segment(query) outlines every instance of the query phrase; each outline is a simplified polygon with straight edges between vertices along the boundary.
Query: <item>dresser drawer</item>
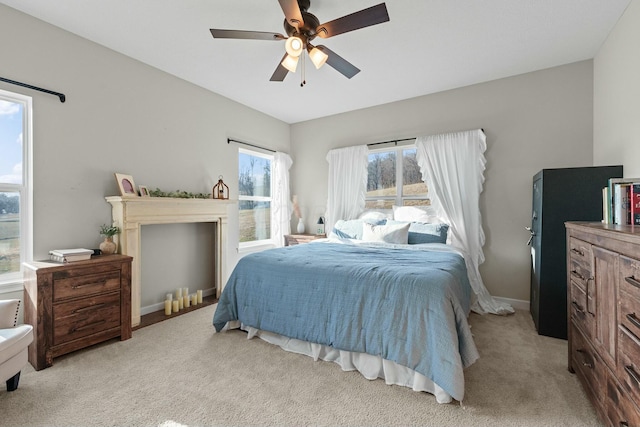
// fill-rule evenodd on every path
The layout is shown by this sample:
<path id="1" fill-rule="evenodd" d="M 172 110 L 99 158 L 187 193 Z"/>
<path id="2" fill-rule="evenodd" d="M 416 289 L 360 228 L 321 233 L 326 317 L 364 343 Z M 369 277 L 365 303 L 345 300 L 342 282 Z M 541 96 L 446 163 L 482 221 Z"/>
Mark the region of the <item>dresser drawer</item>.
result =
<path id="1" fill-rule="evenodd" d="M 121 284 L 120 270 L 114 269 L 102 272 L 96 272 L 90 269 L 73 271 L 72 274 L 58 275 L 54 275 L 53 290 L 53 301 L 55 302 L 71 298 L 80 297 L 117 290 L 120 288 Z"/>
<path id="2" fill-rule="evenodd" d="M 569 254 L 570 260 L 569 273 L 571 280 L 575 282 L 586 292 L 588 283 L 587 282 L 592 274 L 592 270 L 591 266 L 592 262 L 592 252 L 590 244 L 575 238 L 571 236 Z"/>
<path id="3" fill-rule="evenodd" d="M 570 312 L 571 318 L 575 325 L 583 332 L 585 336 L 589 338 L 593 336 L 594 321 L 595 317 L 590 313 L 588 302 L 589 300 L 584 290 L 573 281 L 571 281 L 571 291 Z"/>
<path id="4" fill-rule="evenodd" d="M 120 292 L 111 292 L 111 293 L 53 305 L 53 327 L 54 331 L 53 342 L 53 346 L 58 345 L 102 331 L 113 328 L 120 328 Z"/>
<path id="5" fill-rule="evenodd" d="M 572 360 L 572 365 L 574 369 L 588 387 L 593 398 L 600 400 L 603 398 L 601 390 L 604 390 L 606 378 L 606 366 L 598 356 L 579 330 L 572 324 L 571 356 Z"/>
<path id="6" fill-rule="evenodd" d="M 613 426 L 640 426 L 640 410 L 627 395 L 623 391 L 618 384 L 613 378 L 609 377 L 607 380 L 607 401 L 605 406 L 607 410 L 607 417 L 609 420 L 609 424 Z"/>
<path id="7" fill-rule="evenodd" d="M 631 396 L 638 402 L 640 402 L 640 338 L 623 325 L 619 325 L 618 342 L 617 367 L 617 374 L 624 388 L 629 391 Z"/>

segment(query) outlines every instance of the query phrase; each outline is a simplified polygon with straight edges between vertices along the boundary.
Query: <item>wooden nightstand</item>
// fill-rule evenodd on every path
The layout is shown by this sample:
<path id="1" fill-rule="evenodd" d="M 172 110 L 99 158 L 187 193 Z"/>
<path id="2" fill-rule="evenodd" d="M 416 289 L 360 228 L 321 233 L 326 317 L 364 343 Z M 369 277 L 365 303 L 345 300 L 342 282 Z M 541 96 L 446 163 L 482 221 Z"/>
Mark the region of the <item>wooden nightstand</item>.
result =
<path id="1" fill-rule="evenodd" d="M 28 360 L 37 371 L 52 365 L 55 357 L 116 337 L 125 340 L 131 338 L 131 257 L 122 255 L 105 255 L 93 257 L 89 260 L 66 263 L 58 263 L 46 261 L 25 263 L 24 316 L 25 323 L 33 325 L 34 340 L 29 347 Z"/>
<path id="2" fill-rule="evenodd" d="M 290 246 L 298 244 L 307 243 L 313 240 L 322 238 L 326 238 L 326 234 L 319 235 L 313 234 L 292 234 L 288 235 L 284 235 L 284 246 Z"/>

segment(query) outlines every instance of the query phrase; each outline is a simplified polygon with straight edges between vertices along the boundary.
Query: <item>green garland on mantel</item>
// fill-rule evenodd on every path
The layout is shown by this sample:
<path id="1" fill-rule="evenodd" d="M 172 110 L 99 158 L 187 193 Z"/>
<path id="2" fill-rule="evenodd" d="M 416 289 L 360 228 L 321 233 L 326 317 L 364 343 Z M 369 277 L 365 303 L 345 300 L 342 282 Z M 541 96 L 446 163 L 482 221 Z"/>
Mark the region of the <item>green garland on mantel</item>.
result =
<path id="1" fill-rule="evenodd" d="M 165 192 L 157 188 L 154 190 L 149 190 L 150 196 L 155 197 L 180 198 L 190 199 L 191 198 L 204 199 L 208 199 L 212 198 L 211 193 L 207 194 L 203 193 L 195 193 L 187 192 L 182 190 L 178 190 L 171 192 Z"/>

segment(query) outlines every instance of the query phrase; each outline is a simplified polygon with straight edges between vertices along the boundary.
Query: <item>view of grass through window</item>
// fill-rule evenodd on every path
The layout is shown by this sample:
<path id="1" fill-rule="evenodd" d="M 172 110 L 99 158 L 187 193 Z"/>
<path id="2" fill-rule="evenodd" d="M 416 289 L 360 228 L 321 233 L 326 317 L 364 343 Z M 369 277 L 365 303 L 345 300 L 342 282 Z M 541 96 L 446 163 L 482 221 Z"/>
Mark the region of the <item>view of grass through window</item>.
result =
<path id="1" fill-rule="evenodd" d="M 22 166 L 23 154 L 22 138 L 23 134 L 23 104 L 4 99 L 0 94 L 0 225 L 0 277 L 7 273 L 16 273 L 20 271 L 21 258 L 20 233 L 20 194 L 23 188 Z"/>
<path id="2" fill-rule="evenodd" d="M 241 149 L 239 153 L 239 242 L 244 243 L 270 239 L 271 179 L 271 166 L 272 160 L 271 156 L 255 153 Z"/>
<path id="3" fill-rule="evenodd" d="M 391 209 L 394 204 L 401 205 L 425 206 L 430 204 L 427 194 L 427 187 L 423 181 L 419 166 L 416 159 L 416 148 L 405 149 L 399 148 L 393 150 L 370 153 L 368 159 L 368 176 L 365 208 L 370 209 Z M 399 180 L 403 181 L 399 190 L 396 184 Z"/>

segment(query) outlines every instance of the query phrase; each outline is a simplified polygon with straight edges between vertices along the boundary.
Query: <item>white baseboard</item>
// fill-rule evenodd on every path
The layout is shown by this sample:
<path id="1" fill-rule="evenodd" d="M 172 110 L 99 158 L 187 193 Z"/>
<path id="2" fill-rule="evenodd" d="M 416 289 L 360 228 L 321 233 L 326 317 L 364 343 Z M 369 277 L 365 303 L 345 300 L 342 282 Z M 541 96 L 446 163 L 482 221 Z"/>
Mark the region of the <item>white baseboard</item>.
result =
<path id="1" fill-rule="evenodd" d="M 506 303 L 511 305 L 514 309 L 520 310 L 524 310 L 529 311 L 530 309 L 530 301 L 526 300 L 521 300 L 499 297 L 494 297 L 494 299 L 500 302 Z"/>
<path id="2" fill-rule="evenodd" d="M 140 312 L 141 316 L 144 315 L 158 311 L 163 310 L 164 310 L 164 301 L 159 303 L 147 306 L 141 308 Z M 203 292 L 203 296 L 207 296 L 212 295 L 216 292 L 214 288 L 210 288 L 208 289 L 204 289 Z"/>

